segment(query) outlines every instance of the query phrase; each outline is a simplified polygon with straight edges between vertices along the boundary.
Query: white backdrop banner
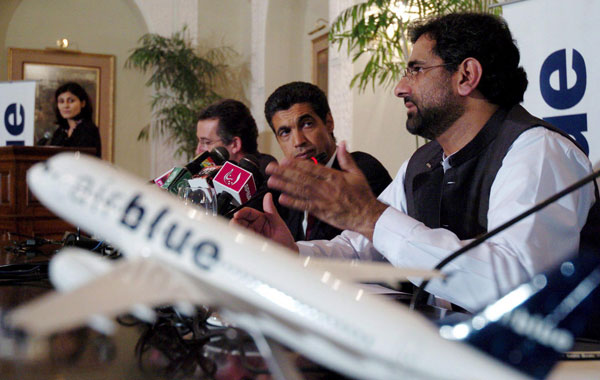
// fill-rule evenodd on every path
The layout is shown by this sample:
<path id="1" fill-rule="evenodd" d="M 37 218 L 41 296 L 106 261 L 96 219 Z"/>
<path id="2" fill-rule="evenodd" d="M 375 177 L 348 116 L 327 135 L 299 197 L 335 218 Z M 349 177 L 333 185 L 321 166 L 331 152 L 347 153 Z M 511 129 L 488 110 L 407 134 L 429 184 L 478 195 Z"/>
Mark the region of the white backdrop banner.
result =
<path id="1" fill-rule="evenodd" d="M 544 119 L 572 135 L 585 149 L 595 167 L 600 163 L 600 104 L 598 100 L 600 96 L 600 34 L 600 0 L 525 0 L 503 6 L 503 16 L 508 23 L 521 53 L 521 63 L 527 72 L 529 83 L 525 96 L 523 105 L 531 114 Z"/>
<path id="2" fill-rule="evenodd" d="M 36 81 L 15 81 L 13 82 L 0 82 L 0 146 L 15 145 L 33 145 L 34 133 L 35 99 L 36 85 Z"/>

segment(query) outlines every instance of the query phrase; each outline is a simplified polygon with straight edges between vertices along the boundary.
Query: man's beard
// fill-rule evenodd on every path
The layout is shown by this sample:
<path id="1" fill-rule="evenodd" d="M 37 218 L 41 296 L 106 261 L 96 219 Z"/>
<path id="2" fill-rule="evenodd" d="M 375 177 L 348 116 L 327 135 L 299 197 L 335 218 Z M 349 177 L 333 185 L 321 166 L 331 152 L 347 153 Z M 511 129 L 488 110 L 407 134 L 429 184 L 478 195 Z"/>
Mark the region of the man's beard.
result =
<path id="1" fill-rule="evenodd" d="M 435 139 L 448 130 L 455 121 L 464 114 L 464 106 L 457 101 L 459 100 L 448 91 L 442 95 L 442 99 L 437 101 L 432 105 L 422 105 L 413 98 L 405 98 L 405 101 L 410 101 L 415 105 L 416 113 L 412 116 L 408 116 L 406 124 L 407 129 L 411 134 L 418 135 L 431 140 Z"/>

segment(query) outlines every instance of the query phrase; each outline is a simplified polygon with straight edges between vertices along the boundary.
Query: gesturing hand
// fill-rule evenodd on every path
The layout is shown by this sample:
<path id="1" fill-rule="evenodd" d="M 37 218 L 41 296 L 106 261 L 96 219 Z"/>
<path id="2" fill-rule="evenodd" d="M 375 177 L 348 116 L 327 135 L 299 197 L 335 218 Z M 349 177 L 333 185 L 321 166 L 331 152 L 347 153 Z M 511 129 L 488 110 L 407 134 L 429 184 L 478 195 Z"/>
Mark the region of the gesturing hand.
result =
<path id="1" fill-rule="evenodd" d="M 230 223 L 242 226 L 252 230 L 293 250 L 298 251 L 292 235 L 287 226 L 278 213 L 274 204 L 271 193 L 267 193 L 263 199 L 263 212 L 247 207 L 246 207 L 235 213 Z"/>
<path id="2" fill-rule="evenodd" d="M 271 175 L 268 181 L 268 186 L 283 192 L 278 201 L 284 206 L 307 211 L 318 218 L 338 228 L 352 230 L 360 233 L 371 239 L 376 221 L 387 206 L 379 202 L 373 194 L 365 177 L 346 149 L 345 143 L 341 142 L 337 154 L 337 158 L 342 170 L 336 170 L 317 165 L 307 160 L 295 160 L 283 159 L 280 165 L 273 163 L 267 167 L 267 173 Z"/>

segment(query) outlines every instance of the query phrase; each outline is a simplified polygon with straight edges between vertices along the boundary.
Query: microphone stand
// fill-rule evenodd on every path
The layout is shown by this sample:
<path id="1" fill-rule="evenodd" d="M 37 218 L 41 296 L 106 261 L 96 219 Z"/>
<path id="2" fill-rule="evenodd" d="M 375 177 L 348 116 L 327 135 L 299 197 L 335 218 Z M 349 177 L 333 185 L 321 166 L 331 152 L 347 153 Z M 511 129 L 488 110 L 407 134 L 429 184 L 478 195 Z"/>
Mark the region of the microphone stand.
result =
<path id="1" fill-rule="evenodd" d="M 447 264 L 467 251 L 482 243 L 486 240 L 511 226 L 532 214 L 538 211 L 566 195 L 599 177 L 600 177 L 600 169 L 585 177 L 533 207 L 512 219 L 475 239 L 470 243 L 451 254 L 436 265 L 435 270 L 440 270 Z M 414 293 L 410 305 L 410 309 L 414 310 L 415 306 L 422 303 L 423 292 L 430 280 L 424 280 Z M 597 185 L 595 183 L 596 189 L 596 202 L 599 202 Z"/>

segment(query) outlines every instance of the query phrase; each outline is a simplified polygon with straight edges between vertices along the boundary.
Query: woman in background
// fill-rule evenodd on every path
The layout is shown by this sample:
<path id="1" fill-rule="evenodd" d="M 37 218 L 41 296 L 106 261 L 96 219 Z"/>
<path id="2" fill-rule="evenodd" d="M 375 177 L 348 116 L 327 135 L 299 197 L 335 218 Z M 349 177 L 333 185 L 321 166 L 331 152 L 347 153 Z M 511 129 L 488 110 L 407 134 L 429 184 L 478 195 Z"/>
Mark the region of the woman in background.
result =
<path id="1" fill-rule="evenodd" d="M 92 147 L 96 149 L 95 156 L 101 157 L 101 142 L 98 128 L 92 120 L 92 107 L 87 94 L 83 88 L 78 84 L 73 82 L 69 82 L 59 87 L 55 93 L 55 101 L 56 105 L 55 110 L 58 126 L 50 141 L 50 145 L 70 147 Z"/>

